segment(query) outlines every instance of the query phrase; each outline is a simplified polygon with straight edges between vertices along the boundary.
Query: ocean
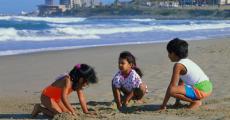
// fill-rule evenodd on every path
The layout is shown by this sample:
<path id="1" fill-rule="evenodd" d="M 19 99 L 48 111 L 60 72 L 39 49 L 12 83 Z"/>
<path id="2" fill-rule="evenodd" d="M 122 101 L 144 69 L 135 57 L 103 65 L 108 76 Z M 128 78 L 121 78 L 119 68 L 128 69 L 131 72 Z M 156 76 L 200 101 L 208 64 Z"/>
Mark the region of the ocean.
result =
<path id="1" fill-rule="evenodd" d="M 36 17 L 14 16 L 0 16 L 0 56 L 12 55 L 21 54 L 25 54 L 35 52 L 58 50 L 71 49 L 91 47 L 104 46 L 116 45 L 137 44 L 141 44 L 161 42 L 166 42 L 176 37 L 181 38 L 187 40 L 199 40 L 211 38 L 222 37 L 230 37 L 230 20 L 166 20 L 144 19 L 97 19 L 69 17 L 70 18 L 56 17 Z"/>

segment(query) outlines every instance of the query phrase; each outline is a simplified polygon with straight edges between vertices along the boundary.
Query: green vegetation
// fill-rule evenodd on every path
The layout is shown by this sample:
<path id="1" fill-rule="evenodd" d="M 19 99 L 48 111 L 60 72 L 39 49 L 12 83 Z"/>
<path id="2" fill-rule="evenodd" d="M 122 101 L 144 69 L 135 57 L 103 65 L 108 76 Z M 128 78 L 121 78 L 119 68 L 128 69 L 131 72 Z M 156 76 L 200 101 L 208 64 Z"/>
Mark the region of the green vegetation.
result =
<path id="1" fill-rule="evenodd" d="M 168 8 L 150 7 L 143 5 L 138 4 L 141 2 L 142 3 L 147 0 L 135 0 L 132 1 L 127 4 L 120 5 L 118 0 L 116 0 L 114 4 L 110 6 L 99 6 L 95 8 L 80 8 L 80 7 L 69 10 L 63 13 L 55 13 L 51 15 L 54 16 L 67 16 L 88 17 L 92 17 L 99 18 L 97 17 L 110 18 L 144 18 L 165 19 L 230 19 L 230 6 L 220 6 L 222 7 L 214 6 L 205 6 L 201 7 L 197 6 L 190 6 L 173 8 Z M 147 1 L 158 1 L 158 2 L 163 0 L 149 0 Z M 164 0 L 167 1 L 178 1 L 176 0 Z"/>
<path id="2" fill-rule="evenodd" d="M 86 17 L 93 17 L 98 18 L 96 17 L 122 18 L 120 17 L 125 18 L 125 17 L 130 18 L 134 17 L 137 18 L 146 18 L 165 19 L 230 19 L 230 10 L 228 9 L 195 9 L 171 8 L 138 8 L 133 7 L 127 8 L 104 7 L 102 8 L 78 8 L 71 10 L 67 11 L 64 13 L 57 13 L 53 15 L 71 16 Z"/>

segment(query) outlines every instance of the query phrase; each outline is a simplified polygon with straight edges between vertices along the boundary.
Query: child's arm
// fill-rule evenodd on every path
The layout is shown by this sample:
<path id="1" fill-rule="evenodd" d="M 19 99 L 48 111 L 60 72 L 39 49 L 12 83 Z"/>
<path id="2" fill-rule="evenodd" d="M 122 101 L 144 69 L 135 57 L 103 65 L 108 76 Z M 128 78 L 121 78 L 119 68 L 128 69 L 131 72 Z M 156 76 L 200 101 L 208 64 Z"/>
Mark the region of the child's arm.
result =
<path id="1" fill-rule="evenodd" d="M 77 92 L 80 104 L 84 113 L 89 113 L 87 106 L 87 102 L 86 102 L 84 94 L 82 89 L 77 89 Z"/>
<path id="2" fill-rule="evenodd" d="M 161 106 L 161 109 L 166 109 L 166 106 L 168 101 L 170 97 L 171 88 L 177 85 L 178 82 L 180 78 L 180 75 L 182 71 L 184 68 L 184 66 L 182 64 L 176 63 L 174 66 L 172 77 L 171 76 L 171 81 L 168 87 L 165 95 L 164 100 Z"/>
<path id="3" fill-rule="evenodd" d="M 63 102 L 63 103 L 69 111 L 71 114 L 75 115 L 75 111 L 71 105 L 68 99 L 68 92 L 70 87 L 71 89 L 71 84 L 69 79 L 67 77 L 65 80 L 65 85 L 62 92 L 62 97 L 61 98 Z"/>
<path id="4" fill-rule="evenodd" d="M 113 87 L 113 92 L 116 104 L 117 104 L 117 108 L 120 109 L 122 106 L 120 94 L 120 89 Z"/>
<path id="5" fill-rule="evenodd" d="M 113 79 L 112 82 L 112 89 L 115 101 L 117 105 L 117 108 L 120 110 L 122 107 L 121 92 L 120 90 L 121 86 L 120 82 L 120 78 L 118 74 L 118 72 Z"/>

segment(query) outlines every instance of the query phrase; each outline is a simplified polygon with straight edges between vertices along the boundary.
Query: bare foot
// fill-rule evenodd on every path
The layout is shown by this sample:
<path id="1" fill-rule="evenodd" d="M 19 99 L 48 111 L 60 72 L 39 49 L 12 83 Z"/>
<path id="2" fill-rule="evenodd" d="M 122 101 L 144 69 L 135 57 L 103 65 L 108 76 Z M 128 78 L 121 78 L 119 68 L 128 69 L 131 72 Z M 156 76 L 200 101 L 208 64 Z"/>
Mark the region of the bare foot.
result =
<path id="1" fill-rule="evenodd" d="M 40 113 L 39 109 L 40 105 L 41 104 L 36 104 L 34 107 L 34 108 L 31 114 L 33 118 L 37 116 L 39 112 Z"/>
<path id="2" fill-rule="evenodd" d="M 141 100 L 136 100 L 136 102 L 134 103 L 140 104 L 144 104 L 145 103 L 143 99 L 139 99 Z"/>
<path id="3" fill-rule="evenodd" d="M 194 101 L 194 102 L 190 104 L 188 108 L 191 109 L 195 109 L 200 108 L 198 107 L 202 105 L 202 102 L 199 100 L 196 101 Z"/>
<path id="4" fill-rule="evenodd" d="M 172 106 L 175 108 L 182 106 L 181 102 L 174 102 L 176 103 Z"/>

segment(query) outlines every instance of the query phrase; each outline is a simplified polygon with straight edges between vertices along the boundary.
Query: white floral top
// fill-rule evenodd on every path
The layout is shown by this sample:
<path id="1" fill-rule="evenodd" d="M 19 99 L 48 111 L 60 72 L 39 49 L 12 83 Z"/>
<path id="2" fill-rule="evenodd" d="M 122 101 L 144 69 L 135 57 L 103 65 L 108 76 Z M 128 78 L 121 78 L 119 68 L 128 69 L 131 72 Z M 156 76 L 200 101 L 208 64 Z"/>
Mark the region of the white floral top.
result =
<path id="1" fill-rule="evenodd" d="M 139 88 L 139 87 L 142 82 L 141 78 L 140 77 L 136 72 L 135 70 L 131 70 L 131 71 L 127 77 L 124 77 L 121 72 L 122 71 L 118 71 L 114 77 L 112 81 L 112 85 L 113 84 L 115 88 L 122 88 L 129 92 L 130 92 L 135 88 Z"/>

